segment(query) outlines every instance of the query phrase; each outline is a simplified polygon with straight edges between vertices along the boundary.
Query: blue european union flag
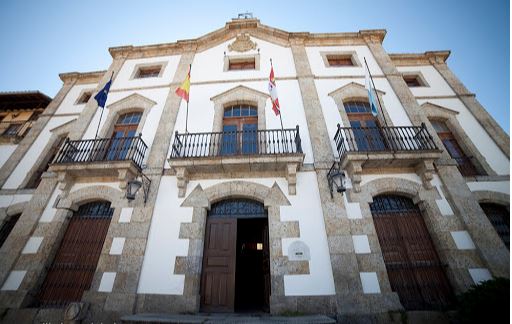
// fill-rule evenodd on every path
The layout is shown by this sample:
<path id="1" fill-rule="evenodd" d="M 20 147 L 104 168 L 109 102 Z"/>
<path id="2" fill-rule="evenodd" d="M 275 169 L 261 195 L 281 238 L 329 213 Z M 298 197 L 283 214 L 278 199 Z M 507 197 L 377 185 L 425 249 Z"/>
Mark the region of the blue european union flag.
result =
<path id="1" fill-rule="evenodd" d="M 105 108 L 104 107 L 107 100 L 108 93 L 112 82 L 112 77 L 105 85 L 102 90 L 98 92 L 96 96 L 94 98 L 97 102 L 99 107 Z"/>

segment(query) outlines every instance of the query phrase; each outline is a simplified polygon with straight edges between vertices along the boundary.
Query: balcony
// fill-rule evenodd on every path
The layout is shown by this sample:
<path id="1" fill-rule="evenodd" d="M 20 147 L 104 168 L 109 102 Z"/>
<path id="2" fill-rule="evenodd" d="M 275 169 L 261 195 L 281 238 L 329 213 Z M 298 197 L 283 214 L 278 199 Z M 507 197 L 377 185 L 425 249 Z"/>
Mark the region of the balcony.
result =
<path id="1" fill-rule="evenodd" d="M 396 172 L 397 168 L 402 171 L 413 169 L 422 178 L 424 185 L 430 188 L 430 182 L 432 178 L 433 162 L 441 156 L 441 152 L 436 145 L 432 137 L 424 125 L 418 126 L 374 127 L 341 127 L 338 123 L 338 128 L 334 138 L 340 159 L 341 168 L 348 170 L 352 180 L 354 189 L 359 192 L 360 177 L 364 169 L 366 173 L 375 173 Z"/>
<path id="2" fill-rule="evenodd" d="M 66 182 L 64 178 L 78 178 L 80 177 L 99 178 L 103 181 L 111 179 L 121 181 L 121 187 L 124 188 L 125 182 L 129 179 L 133 178 L 137 173 L 141 171 L 147 147 L 140 135 L 135 137 L 103 138 L 99 139 L 79 140 L 72 140 L 66 139 L 53 161 L 49 170 L 58 173 L 60 182 Z"/>
<path id="3" fill-rule="evenodd" d="M 188 181 L 194 174 L 215 173 L 225 176 L 236 176 L 248 172 L 256 173 L 269 172 L 277 173 L 285 176 L 288 180 L 290 194 L 295 194 L 296 172 L 304 160 L 304 155 L 302 151 L 300 134 L 298 125 L 295 129 L 252 130 L 200 133 L 188 133 L 180 134 L 176 132 L 169 160 L 170 167 L 175 171 L 178 178 L 179 197 L 184 197 Z"/>

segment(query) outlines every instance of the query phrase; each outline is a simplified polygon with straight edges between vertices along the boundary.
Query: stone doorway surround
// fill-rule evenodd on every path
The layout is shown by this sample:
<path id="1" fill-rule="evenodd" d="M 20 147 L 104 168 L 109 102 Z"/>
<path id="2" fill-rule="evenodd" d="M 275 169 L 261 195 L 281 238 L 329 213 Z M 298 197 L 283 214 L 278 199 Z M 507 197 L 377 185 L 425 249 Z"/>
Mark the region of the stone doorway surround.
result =
<path id="1" fill-rule="evenodd" d="M 290 261 L 282 252 L 282 238 L 300 238 L 299 221 L 293 221 L 281 222 L 280 217 L 280 207 L 291 205 L 279 186 L 275 182 L 271 187 L 246 181 L 228 181 L 204 189 L 198 184 L 186 198 L 180 207 L 193 207 L 192 223 L 181 223 L 179 239 L 189 239 L 188 256 L 176 256 L 174 274 L 185 274 L 185 279 L 183 295 L 161 295 L 139 294 L 136 313 L 149 312 L 199 312 L 200 302 L 200 284 L 201 276 L 207 213 L 212 203 L 231 198 L 247 198 L 263 203 L 268 214 L 271 286 L 270 307 L 270 313 L 277 314 L 289 311 L 297 312 L 335 313 L 335 308 L 332 296 L 285 296 L 284 285 L 284 275 L 290 275 L 309 274 L 309 261 Z"/>

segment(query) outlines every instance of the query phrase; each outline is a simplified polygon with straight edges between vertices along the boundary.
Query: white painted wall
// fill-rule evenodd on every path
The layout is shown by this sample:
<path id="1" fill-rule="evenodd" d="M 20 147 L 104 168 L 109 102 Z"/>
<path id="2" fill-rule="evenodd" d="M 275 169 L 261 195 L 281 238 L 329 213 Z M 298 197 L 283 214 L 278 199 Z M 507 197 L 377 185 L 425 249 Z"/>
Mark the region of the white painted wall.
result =
<path id="1" fill-rule="evenodd" d="M 297 176 L 297 196 L 291 196 L 287 195 L 287 181 L 283 178 L 234 179 L 226 180 L 210 180 L 192 181 L 188 184 L 187 196 L 199 183 L 204 189 L 223 182 L 240 180 L 258 183 L 270 187 L 276 181 L 292 205 L 281 207 L 281 221 L 299 221 L 300 238 L 284 239 L 282 243 L 283 254 L 287 255 L 288 247 L 293 241 L 300 239 L 308 245 L 311 253 L 310 270 L 310 275 L 301 275 L 285 276 L 285 294 L 290 295 L 319 295 L 334 294 L 334 284 L 320 199 L 317 185 L 316 174 L 312 172 L 299 172 Z M 188 251 L 188 240 L 178 239 L 180 222 L 190 222 L 192 218 L 192 208 L 184 207 L 179 207 L 184 199 L 177 198 L 176 178 L 164 176 L 160 184 L 160 188 L 156 202 L 149 234 L 147 247 L 137 293 L 169 294 L 183 294 L 184 275 L 173 275 L 175 256 L 186 256 Z"/>
<path id="2" fill-rule="evenodd" d="M 188 132 L 211 132 L 213 128 L 214 112 L 214 103 L 209 99 L 215 96 L 240 85 L 268 94 L 268 81 L 222 83 L 197 85 L 191 85 L 189 107 Z M 283 123 L 284 128 L 294 128 L 299 125 L 303 151 L 305 155 L 304 163 L 312 163 L 313 159 L 312 148 L 300 91 L 297 80 L 282 80 L 276 81 L 279 94 L 279 98 Z M 279 117 L 273 113 L 270 98 L 266 100 L 265 113 L 266 129 L 281 129 Z M 177 117 L 175 129 L 173 130 L 171 142 L 168 152 L 168 157 L 174 138 L 174 133 L 176 130 L 180 133 L 185 132 L 186 108 L 186 102 L 182 101 Z M 166 167 L 169 168 L 168 164 L 166 161 Z"/>
<path id="3" fill-rule="evenodd" d="M 10 206 L 21 202 L 25 202 L 29 201 L 32 197 L 32 195 L 30 194 L 18 194 L 16 195 L 0 195 L 0 208 L 6 208 Z"/>
<path id="4" fill-rule="evenodd" d="M 477 182 L 468 182 L 467 184 L 470 190 L 474 192 L 475 191 L 490 191 L 502 193 L 509 195 L 510 195 L 510 182 L 508 181 L 481 181 Z"/>
<path id="5" fill-rule="evenodd" d="M 188 250 L 188 240 L 179 239 L 180 222 L 192 222 L 192 208 L 180 208 L 183 198 L 178 198 L 178 191 L 175 177 L 165 176 L 161 178 L 158 194 L 153 212 L 141 273 L 138 285 L 138 293 L 165 294 L 175 294 L 179 295 L 183 294 L 184 284 L 184 275 L 174 275 L 174 269 L 176 256 L 187 256 Z"/>
<path id="6" fill-rule="evenodd" d="M 75 104 L 82 92 L 82 91 L 87 90 L 93 92 L 92 97 L 95 95 L 94 90 L 96 89 L 97 83 L 91 84 L 82 84 L 73 86 L 65 97 L 55 113 L 56 115 L 63 114 L 80 114 L 84 108 L 85 108 L 86 104 Z"/>
<path id="7" fill-rule="evenodd" d="M 165 56 L 128 60 L 124 63 L 111 87 L 111 90 L 131 88 L 163 86 L 172 83 L 181 55 L 174 55 L 172 56 Z M 167 63 L 161 77 L 134 79 L 130 79 L 136 66 L 139 64 L 147 64 L 150 63 Z M 110 93 L 109 98 L 110 100 Z"/>
<path id="8" fill-rule="evenodd" d="M 428 101 L 428 102 L 459 112 L 459 113 L 456 117 L 459 123 L 463 128 L 469 138 L 480 152 L 486 159 L 491 168 L 499 175 L 510 175 L 510 161 L 506 156 L 499 148 L 486 131 L 459 99 L 453 98 L 455 99 L 417 99 L 420 105 Z"/>
<path id="9" fill-rule="evenodd" d="M 62 117 L 54 117 L 50 120 L 26 153 L 4 184 L 3 189 L 15 189 L 19 187 L 27 174 L 37 160 L 42 159 L 40 155 L 47 144 L 51 136 L 51 130 L 77 117 L 75 116 L 64 116 Z"/>
<path id="10" fill-rule="evenodd" d="M 221 44 L 196 54 L 192 63 L 191 80 L 192 84 L 199 82 L 212 81 L 218 81 L 244 79 L 263 78 L 268 80 L 270 72 L 270 58 L 272 58 L 275 76 L 278 79 L 284 77 L 291 77 L 296 75 L 295 67 L 292 53 L 290 48 L 280 46 L 251 36 L 251 40 L 257 43 L 257 49 L 242 53 L 229 51 L 228 47 L 236 38 L 231 39 Z M 224 51 L 229 56 L 234 56 L 253 55 L 258 53 L 258 47 L 260 56 L 260 70 L 228 71 L 224 72 Z M 192 89 L 191 96 L 194 96 Z"/>
<path id="11" fill-rule="evenodd" d="M 455 95 L 455 94 L 449 85 L 439 73 L 433 66 L 429 65 L 430 66 L 400 66 L 396 68 L 400 72 L 421 72 L 425 80 L 429 85 L 426 87 L 411 87 L 409 88 L 414 96 L 444 96 Z"/>
<path id="12" fill-rule="evenodd" d="M 13 152 L 14 152 L 18 145 L 0 145 L 0 167 L 2 167 L 9 158 Z"/>
<path id="13" fill-rule="evenodd" d="M 372 54 L 367 46 L 323 46 L 321 47 L 306 47 L 306 51 L 310 64 L 312 72 L 315 76 L 331 77 L 346 76 L 355 76 L 360 75 L 364 77 L 365 69 L 364 58 L 366 58 L 372 76 L 382 75 L 382 71 L 377 63 L 374 59 Z M 321 55 L 321 52 L 353 52 L 356 51 L 357 58 L 361 65 L 357 67 L 326 67 Z"/>
<path id="14" fill-rule="evenodd" d="M 394 178 L 399 178 L 414 182 L 419 184 L 423 184 L 419 176 L 415 173 L 394 173 L 392 174 L 365 174 L 361 175 L 361 182 L 360 184 L 361 186 L 366 184 L 377 179 Z"/>

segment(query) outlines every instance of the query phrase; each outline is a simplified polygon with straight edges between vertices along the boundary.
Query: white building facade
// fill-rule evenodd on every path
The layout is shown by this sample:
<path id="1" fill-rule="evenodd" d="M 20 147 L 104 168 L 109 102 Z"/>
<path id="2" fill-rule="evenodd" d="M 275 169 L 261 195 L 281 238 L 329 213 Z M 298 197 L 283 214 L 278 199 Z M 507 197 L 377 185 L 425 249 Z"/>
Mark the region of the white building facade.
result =
<path id="1" fill-rule="evenodd" d="M 0 305 L 8 319 L 27 318 L 34 320 L 114 320 L 137 313 L 183 313 L 261 311 L 273 313 L 320 313 L 342 317 L 385 313 L 389 311 L 442 309 L 450 306 L 455 295 L 492 276 L 509 277 L 508 223 L 509 211 L 509 137 L 447 67 L 448 51 L 390 55 L 382 48 L 385 30 L 321 34 L 287 32 L 263 25 L 256 19 L 235 19 L 222 28 L 196 39 L 148 46 L 124 46 L 109 49 L 113 59 L 107 71 L 61 74 L 62 88 L 26 136 L 15 148 L 0 146 L 3 164 L 0 170 L 0 221 L 21 214 L 0 249 Z M 370 113 L 365 82 L 366 61 L 370 70 L 382 111 L 375 117 Z M 276 77 L 282 120 L 273 113 L 268 88 L 271 59 Z M 93 97 L 113 75 L 105 110 L 99 109 Z M 185 78 L 191 65 L 190 99 L 189 104 L 174 93 Z M 327 179 L 339 168 L 346 176 L 344 193 L 339 193 Z M 37 169 L 50 164 L 36 189 L 27 189 L 27 184 Z M 144 183 L 133 199 L 127 199 L 127 189 L 135 179 Z"/>

